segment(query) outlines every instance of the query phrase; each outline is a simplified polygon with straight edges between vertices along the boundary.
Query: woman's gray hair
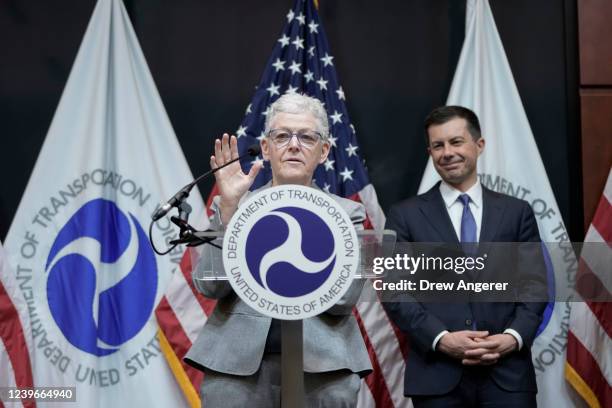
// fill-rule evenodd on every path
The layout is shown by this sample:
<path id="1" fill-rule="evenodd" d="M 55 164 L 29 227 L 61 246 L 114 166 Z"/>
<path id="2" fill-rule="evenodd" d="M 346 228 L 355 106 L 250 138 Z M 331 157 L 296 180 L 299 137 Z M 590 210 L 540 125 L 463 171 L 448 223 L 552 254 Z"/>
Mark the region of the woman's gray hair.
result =
<path id="1" fill-rule="evenodd" d="M 270 126 L 274 117 L 279 113 L 289 113 L 294 114 L 311 113 L 315 118 L 318 123 L 318 131 L 321 135 L 324 141 L 328 140 L 329 128 L 327 113 L 321 101 L 315 98 L 303 94 L 293 93 L 286 93 L 270 105 L 269 112 L 266 118 L 265 125 L 265 134 L 267 135 L 270 130 Z"/>

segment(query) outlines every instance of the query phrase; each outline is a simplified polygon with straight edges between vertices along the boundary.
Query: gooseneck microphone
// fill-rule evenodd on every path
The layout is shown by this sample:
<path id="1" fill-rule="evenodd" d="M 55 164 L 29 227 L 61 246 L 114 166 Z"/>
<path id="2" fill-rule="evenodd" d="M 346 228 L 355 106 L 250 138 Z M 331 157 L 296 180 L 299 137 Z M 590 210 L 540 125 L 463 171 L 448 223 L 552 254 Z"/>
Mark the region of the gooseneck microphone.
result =
<path id="1" fill-rule="evenodd" d="M 248 157 L 257 157 L 261 152 L 260 144 L 253 144 L 248 148 L 246 153 L 224 164 L 201 175 L 193 181 L 185 186 L 152 214 L 152 219 L 154 222 L 165 216 L 173 207 L 176 207 L 188 197 L 190 192 L 197 183 L 221 169 L 235 162 Z"/>

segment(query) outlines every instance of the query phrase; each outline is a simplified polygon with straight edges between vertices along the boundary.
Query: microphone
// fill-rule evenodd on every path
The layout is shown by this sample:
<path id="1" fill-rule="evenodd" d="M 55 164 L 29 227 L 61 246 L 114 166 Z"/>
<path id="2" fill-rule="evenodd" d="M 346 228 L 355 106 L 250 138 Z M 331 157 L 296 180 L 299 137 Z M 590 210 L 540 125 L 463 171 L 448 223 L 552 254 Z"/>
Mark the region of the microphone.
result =
<path id="1" fill-rule="evenodd" d="M 261 152 L 261 148 L 259 144 L 254 144 L 249 146 L 246 153 L 224 164 L 201 175 L 193 181 L 185 186 L 152 214 L 152 219 L 154 222 L 165 216 L 172 208 L 177 206 L 188 197 L 190 192 L 195 185 L 205 178 L 213 174 L 217 171 L 235 162 L 248 157 L 257 157 Z"/>

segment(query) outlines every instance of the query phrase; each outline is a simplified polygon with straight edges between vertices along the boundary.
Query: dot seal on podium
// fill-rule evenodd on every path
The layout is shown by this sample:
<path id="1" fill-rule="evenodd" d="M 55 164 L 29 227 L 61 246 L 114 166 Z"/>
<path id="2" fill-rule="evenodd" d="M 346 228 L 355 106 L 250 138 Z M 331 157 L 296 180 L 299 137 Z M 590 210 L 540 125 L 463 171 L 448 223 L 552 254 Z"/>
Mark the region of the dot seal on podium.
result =
<path id="1" fill-rule="evenodd" d="M 331 196 L 318 189 L 295 185 L 282 185 L 261 190 L 249 196 L 232 217 L 226 229 L 223 244 L 223 263 L 229 282 L 240 298 L 255 310 L 269 317 L 286 320 L 298 320 L 315 316 L 325 311 L 338 302 L 348 289 L 359 267 L 359 243 L 356 231 L 348 214 Z"/>

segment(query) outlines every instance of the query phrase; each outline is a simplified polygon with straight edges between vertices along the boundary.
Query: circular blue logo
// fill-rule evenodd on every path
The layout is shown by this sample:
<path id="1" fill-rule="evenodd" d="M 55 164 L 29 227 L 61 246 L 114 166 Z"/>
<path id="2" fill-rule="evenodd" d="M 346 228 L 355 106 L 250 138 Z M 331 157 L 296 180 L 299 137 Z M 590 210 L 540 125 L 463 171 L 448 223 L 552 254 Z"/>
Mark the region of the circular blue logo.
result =
<path id="1" fill-rule="evenodd" d="M 248 270 L 258 284 L 263 288 L 285 297 L 297 297 L 305 295 L 319 288 L 329 277 L 336 263 L 334 238 L 330 229 L 320 217 L 311 211 L 301 208 L 289 206 L 272 210 L 254 224 L 247 237 L 245 252 Z M 287 259 L 286 253 L 292 254 L 291 259 Z"/>
<path id="2" fill-rule="evenodd" d="M 253 193 L 240 205 L 225 228 L 222 252 L 223 266 L 231 286 L 240 299 L 255 311 L 272 318 L 287 320 L 303 319 L 319 315 L 340 301 L 347 292 L 359 267 L 360 252 L 357 233 L 350 217 L 344 208 L 344 200 L 327 194 L 320 190 L 304 186 L 287 184 L 265 188 Z"/>
<path id="3" fill-rule="evenodd" d="M 82 205 L 60 230 L 50 250 L 45 268 L 48 272 L 47 295 L 50 311 L 56 323 L 68 341 L 78 349 L 96 356 L 110 355 L 118 350 L 121 345 L 135 336 L 147 322 L 153 309 L 158 281 L 156 260 L 144 231 L 133 214 L 124 214 L 114 202 L 104 199 L 96 199 Z"/>

